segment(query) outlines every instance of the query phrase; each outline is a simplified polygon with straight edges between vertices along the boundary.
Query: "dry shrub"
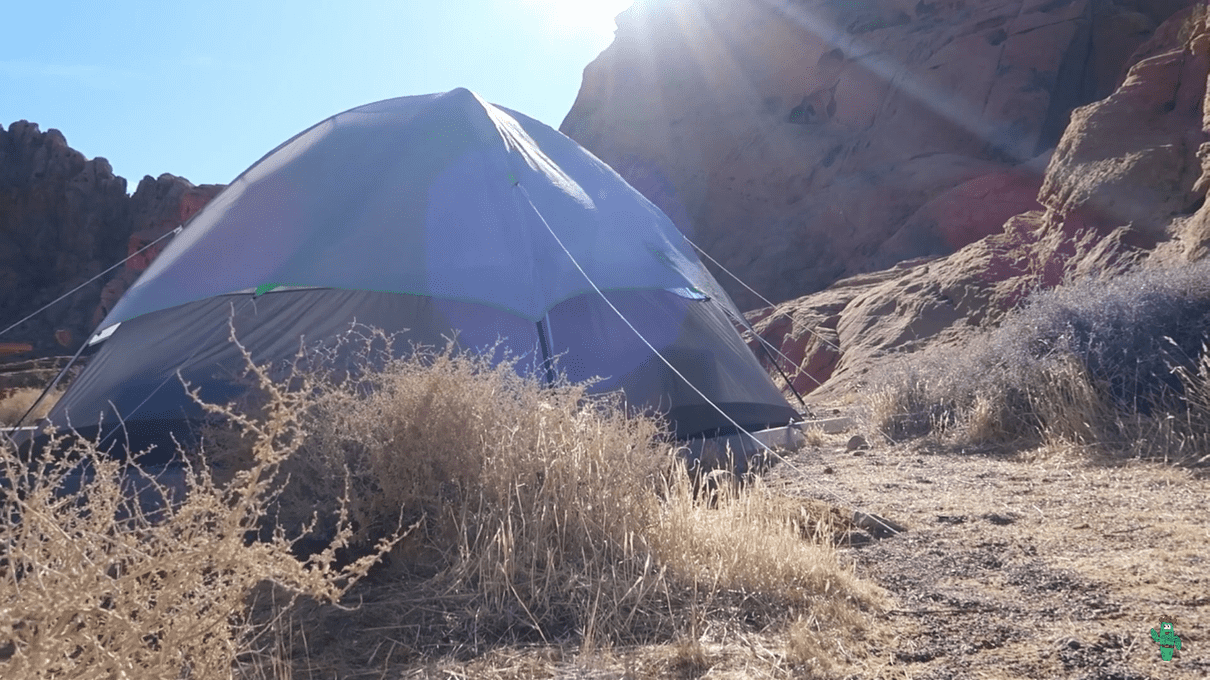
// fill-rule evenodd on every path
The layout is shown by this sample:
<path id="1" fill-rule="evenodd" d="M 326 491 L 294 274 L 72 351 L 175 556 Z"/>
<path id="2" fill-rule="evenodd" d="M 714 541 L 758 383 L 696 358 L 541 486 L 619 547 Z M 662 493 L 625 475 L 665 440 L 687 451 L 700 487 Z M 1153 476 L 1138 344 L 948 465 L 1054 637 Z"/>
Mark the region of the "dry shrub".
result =
<path id="1" fill-rule="evenodd" d="M 375 544 L 405 523 L 418 529 L 390 554 L 396 574 L 427 579 L 434 592 L 451 588 L 470 595 L 480 626 L 503 637 L 563 638 L 583 623 L 589 610 L 600 610 L 595 619 L 608 636 L 631 633 L 624 625 L 640 593 L 624 593 L 650 567 L 638 556 L 633 535 L 655 516 L 654 482 L 668 463 L 668 447 L 661 444 L 662 425 L 653 419 L 630 417 L 607 400 L 587 400 L 583 386 L 561 383 L 548 388 L 518 373 L 515 360 L 497 353 L 462 353 L 452 344 L 440 351 L 415 347 L 397 359 L 392 337 L 374 331 L 345 334 L 341 346 L 315 361 L 294 363 L 289 408 L 304 415 L 306 427 L 297 453 L 281 471 L 275 517 L 293 525 L 318 512 L 321 533 L 347 484 L 355 544 Z M 343 373 L 334 369 L 349 351 L 376 370 Z M 241 454 L 231 448 L 224 455 L 227 463 Z"/>
<path id="2" fill-rule="evenodd" d="M 1115 277 L 1089 277 L 1036 296 L 1027 306 L 1007 316 L 1001 326 L 960 346 L 935 347 L 897 362 L 873 378 L 867 397 L 867 417 L 874 430 L 892 440 L 931 434 L 966 444 L 997 442 L 1076 444 L 1135 455 L 1197 461 L 1209 436 L 1205 339 L 1210 336 L 1210 261 L 1169 269 L 1146 269 Z"/>
<path id="3" fill-rule="evenodd" d="M 822 427 L 818 426 L 810 426 L 804 432 L 805 440 L 807 445 L 815 447 L 823 446 L 827 441 L 827 435 Z"/>
<path id="4" fill-rule="evenodd" d="M 937 384 L 929 375 L 931 366 L 914 357 L 899 363 L 875 376 L 864 396 L 862 411 L 875 432 L 893 441 L 925 435 L 933 430 L 936 411 L 946 408 L 944 403 L 938 403 L 934 396 Z"/>
<path id="5" fill-rule="evenodd" d="M 1201 356 L 1196 366 L 1192 368 L 1182 366 L 1174 369 L 1184 386 L 1184 400 L 1187 408 L 1173 410 L 1177 414 L 1161 419 L 1155 439 L 1169 444 L 1164 453 L 1166 459 L 1186 460 L 1191 459 L 1198 465 L 1210 464 L 1210 348 L 1203 345 Z"/>
<path id="6" fill-rule="evenodd" d="M 854 610 L 881 602 L 876 591 L 839 566 L 828 536 L 804 541 L 802 528 L 787 520 L 784 499 L 756 484 L 741 495 L 723 489 L 711 505 L 699 502 L 660 421 L 628 412 L 617 396 L 587 396 L 584 385 L 541 385 L 502 353 L 463 353 L 452 344 L 440 351 L 413 347 L 400 359 L 389 336 L 375 331 L 346 335 L 344 349 L 329 352 L 334 358 L 351 348 L 373 371 L 338 372 L 329 361 L 294 361 L 290 410 L 303 414 L 299 450 L 281 470 L 276 516 L 291 525 L 318 509 L 320 520 L 337 510 L 330 497 L 348 485 L 355 543 L 373 544 L 402 524 L 418 528 L 393 550 L 380 587 L 358 589 L 366 605 L 356 613 L 308 606 L 297 623 L 309 636 L 308 665 L 323 657 L 336 674 L 351 673 L 389 657 L 401 663 L 419 656 L 478 654 L 499 644 L 577 641 L 583 647 L 669 641 L 684 636 L 704 602 L 724 602 L 737 619 L 788 626 L 791 613 L 810 613 L 822 601 L 839 599 Z"/>
<path id="7" fill-rule="evenodd" d="M 260 583 L 270 581 L 294 595 L 302 594 L 334 602 L 366 572 L 378 553 L 338 570 L 331 565 L 333 554 L 351 535 L 346 523 L 339 523 L 331 544 L 308 560 L 296 559 L 281 531 L 261 542 L 248 541 L 272 499 L 271 481 L 293 450 L 289 442 L 297 424 L 288 413 L 279 412 L 255 431 L 249 467 L 228 485 L 216 485 L 204 467 L 186 471 L 186 496 L 152 510 L 142 506 L 131 485 L 154 488 L 160 498 L 171 497 L 172 490 L 135 465 L 108 458 L 87 441 L 76 439 L 61 458 L 48 457 L 66 438 L 49 443 L 44 460 L 26 461 L 9 445 L 0 452 L 0 478 L 4 494 L 0 504 L 6 520 L 0 527 L 0 676 L 11 678 L 104 677 L 229 678 L 256 641 L 258 627 L 249 623 L 249 596 Z"/>
<path id="8" fill-rule="evenodd" d="M 138 469 L 100 456 L 85 443 L 64 460 L 26 465 L 6 451 L 4 474 L 14 489 L 4 497 L 6 554 L 0 573 L 0 671 L 4 677 L 278 677 L 377 673 L 443 656 L 463 657 L 519 642 L 577 643 L 585 650 L 621 643 L 664 643 L 788 628 L 796 618 L 824 622 L 821 635 L 839 634 L 882 602 L 880 593 L 838 564 L 824 526 L 757 482 L 741 494 L 723 486 L 709 504 L 698 501 L 659 421 L 631 414 L 616 397 L 587 397 L 584 385 L 540 386 L 506 356 L 417 349 L 397 360 L 390 337 L 376 331 L 346 337 L 334 348 L 301 351 L 287 366 L 255 366 L 245 351 L 249 396 L 227 405 L 204 405 L 229 423 L 207 431 L 204 450 L 189 452 L 188 495 L 149 517 L 125 488 Z M 81 463 L 91 470 L 75 492 L 70 485 Z M 369 569 L 388 550 L 390 564 L 371 575 Z M 365 361 L 352 366 L 339 360 L 348 349 Z M 348 593 L 362 604 L 350 610 L 337 602 Z M 221 479 L 209 473 L 213 463 L 225 467 Z M 401 525 L 415 529 L 400 541 Z"/>

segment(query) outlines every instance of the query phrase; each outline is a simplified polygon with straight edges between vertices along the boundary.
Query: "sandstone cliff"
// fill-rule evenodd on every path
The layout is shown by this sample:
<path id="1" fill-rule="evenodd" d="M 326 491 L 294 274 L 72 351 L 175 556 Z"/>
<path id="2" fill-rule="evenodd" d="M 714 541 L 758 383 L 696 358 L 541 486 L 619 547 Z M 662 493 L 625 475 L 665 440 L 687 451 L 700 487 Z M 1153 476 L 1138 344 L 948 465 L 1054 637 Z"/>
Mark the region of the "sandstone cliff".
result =
<path id="1" fill-rule="evenodd" d="M 0 315 L 4 328 L 98 274 L 184 221 L 222 188 L 211 185 L 196 187 L 184 179 L 165 174 L 156 179 L 144 177 L 133 194 L 128 196 L 126 179 L 115 176 L 104 157 L 90 160 L 68 146 L 65 136 L 55 128 L 42 133 L 36 124 L 18 120 L 6 130 L 0 125 Z M 140 256 L 0 337 L 12 350 L 27 345 L 32 349 L 14 354 L 19 360 L 74 351 L 99 320 L 107 300 L 111 305 L 150 260 Z"/>
<path id="2" fill-rule="evenodd" d="M 950 255 L 903 263 L 887 271 L 842 280 L 823 291 L 750 314 L 758 331 L 790 358 L 782 364 L 797 389 L 828 396 L 848 389 L 880 360 L 936 342 L 961 342 L 972 330 L 993 324 L 1034 290 L 1053 287 L 1071 275 L 1099 271 L 1138 258 L 1146 264 L 1203 258 L 1210 243 L 1210 216 L 1204 203 L 1210 179 L 1210 103 L 1206 86 L 1210 73 L 1210 33 L 1205 12 L 1186 10 L 1171 17 L 1128 63 L 1129 74 L 1109 97 L 1075 110 L 1035 194 L 1037 205 L 1006 220 L 1000 229 Z"/>
<path id="3" fill-rule="evenodd" d="M 1194 0 L 698 0 L 640 0 L 619 18 L 615 42 L 585 69 L 582 91 L 560 129 L 618 170 L 710 254 L 775 302 L 816 291 L 843 277 L 886 268 L 904 259 L 949 254 L 1001 230 L 1008 218 L 1045 207 L 1037 201 L 1045 167 L 1075 107 L 1105 98 L 1119 86 L 1132 55 L 1152 38 L 1161 23 Z M 1046 196 L 1065 205 L 1096 203 L 1103 217 L 1124 206 L 1105 204 L 1089 186 L 1068 195 L 1052 191 Z M 720 275 L 742 308 L 758 307 L 760 301 Z M 1173 210 L 1185 209 L 1189 197 L 1173 198 Z M 1167 163 L 1159 150 L 1145 163 Z"/>

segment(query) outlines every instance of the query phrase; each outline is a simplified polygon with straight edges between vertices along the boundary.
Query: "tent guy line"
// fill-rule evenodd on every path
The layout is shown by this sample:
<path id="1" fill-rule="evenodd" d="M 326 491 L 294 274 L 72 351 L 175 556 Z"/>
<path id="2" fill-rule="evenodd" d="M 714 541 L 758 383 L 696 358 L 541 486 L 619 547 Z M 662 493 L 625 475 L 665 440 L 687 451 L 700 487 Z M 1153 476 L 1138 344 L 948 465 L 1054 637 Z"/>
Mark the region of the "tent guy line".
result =
<path id="1" fill-rule="evenodd" d="M 179 225 L 137 251 L 122 259 L 108 268 L 30 314 L 19 321 L 0 331 L 0 335 L 9 332 L 21 324 L 43 312 L 55 304 L 69 297 L 90 283 L 142 253 L 161 241 L 182 231 L 184 225 Z M 75 363 L 83 352 L 92 343 L 86 340 L 63 368 L 49 384 L 43 390 L 31 405 L 13 425 L 5 429 L 5 436 L 12 442 L 12 435 L 19 430 L 22 424 L 61 380 L 71 365 Z"/>
<path id="2" fill-rule="evenodd" d="M 685 241 L 691 245 L 694 249 L 752 293 L 770 307 L 776 307 L 776 304 L 753 288 L 738 276 L 732 272 L 710 255 L 703 249 L 686 236 Z M 841 351 L 839 346 L 833 343 L 813 329 L 808 326 L 807 330 L 824 344 L 837 352 Z M 747 324 L 748 329 L 755 333 L 750 324 Z M 793 362 L 787 357 L 781 355 L 785 360 Z M 782 314 L 786 314 L 783 310 Z"/>
<path id="3" fill-rule="evenodd" d="M 740 432 L 747 436 L 759 447 L 781 460 L 785 460 L 752 433 L 739 424 L 686 377 L 656 348 L 644 336 L 605 295 L 584 269 L 547 222 L 533 202 L 525 188 L 518 183 L 514 184 L 522 193 L 544 226 L 573 264 L 600 297 L 618 316 L 625 324 L 669 369 Z"/>
<path id="4" fill-rule="evenodd" d="M 805 375 L 818 386 L 822 386 L 822 382 L 809 373 L 805 372 L 801 366 L 788 357 L 759 334 L 745 318 L 742 325 L 762 346 L 774 352 L 780 357 L 796 368 L 796 375 Z M 694 249 L 760 299 L 770 307 L 776 308 L 776 304 L 771 301 L 753 288 L 719 262 L 686 236 L 685 239 Z M 805 329 L 814 336 L 823 344 L 838 353 L 841 353 L 840 347 L 829 340 L 813 328 L 809 326 Z M 782 371 L 780 365 L 774 362 L 775 366 L 786 381 L 788 386 L 805 406 L 802 398 L 790 380 Z M 788 312 L 781 310 L 778 314 L 789 318 Z"/>
<path id="5" fill-rule="evenodd" d="M 857 507 L 830 490 L 815 485 L 813 479 L 804 471 L 741 425 L 733 419 L 678 370 L 672 363 L 643 336 L 604 294 L 546 222 L 524 188 L 519 183 L 515 185 L 525 195 L 527 200 L 551 235 L 555 239 L 571 261 L 603 300 L 651 351 L 706 402 L 731 423 L 737 430 L 745 435 L 772 460 L 777 460 L 799 475 L 801 479 L 841 504 Z M 900 529 L 891 526 L 876 515 L 869 515 L 872 522 L 890 531 L 897 533 Z"/>
<path id="6" fill-rule="evenodd" d="M 26 321 L 31 319 L 57 303 L 69 297 L 87 285 L 93 282 L 124 263 L 147 250 L 166 238 L 178 234 L 184 226 L 179 226 L 161 236 L 137 251 L 131 254 L 69 291 L 1 331 L 0 335 L 7 333 Z"/>

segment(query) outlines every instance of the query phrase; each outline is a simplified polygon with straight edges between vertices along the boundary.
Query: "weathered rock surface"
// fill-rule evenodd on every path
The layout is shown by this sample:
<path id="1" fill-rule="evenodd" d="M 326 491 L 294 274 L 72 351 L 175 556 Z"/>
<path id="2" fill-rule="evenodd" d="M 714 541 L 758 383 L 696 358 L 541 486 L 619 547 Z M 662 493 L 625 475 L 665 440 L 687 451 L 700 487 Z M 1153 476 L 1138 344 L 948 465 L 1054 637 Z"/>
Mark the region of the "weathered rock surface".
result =
<path id="1" fill-rule="evenodd" d="M 1001 232 L 1005 223 L 1012 217 L 1030 211 L 1043 209 L 1037 197 L 1042 184 L 1042 173 L 1036 161 L 1015 168 L 983 174 L 944 192 L 927 202 L 909 218 L 901 229 L 883 244 L 882 251 L 909 254 L 922 253 L 954 252 L 985 237 Z"/>
<path id="2" fill-rule="evenodd" d="M 18 120 L 6 130 L 0 125 L 0 328 L 6 327 L 102 272 L 185 219 L 222 187 L 195 187 L 185 179 L 163 174 L 159 179 L 143 178 L 133 196 L 126 195 L 127 181 L 115 175 L 105 158 L 87 159 L 69 146 L 63 134 L 54 128 L 42 133 L 36 124 Z M 110 296 L 130 284 L 106 284 L 109 275 L 98 279 L 0 338 L 8 343 L 29 343 L 33 350 L 13 355 L 13 360 L 62 354 L 65 347 L 75 350 L 94 328 L 104 288 Z M 146 266 L 146 260 L 131 260 L 117 276 L 132 280 L 133 267 Z"/>
<path id="3" fill-rule="evenodd" d="M 620 16 L 615 43 L 585 69 L 582 91 L 560 129 L 606 161 L 673 218 L 707 252 L 774 301 L 817 291 L 840 278 L 887 267 L 907 258 L 947 254 L 996 230 L 1013 212 L 1034 209 L 1043 164 L 1022 165 L 1055 147 L 1074 107 L 1105 97 L 1119 85 L 1128 57 L 1150 38 L 1161 21 L 1194 2 L 1175 0 L 798 0 L 774 3 L 751 0 L 641 0 Z M 723 281 L 743 309 L 758 305 L 758 300 L 722 276 Z"/>
<path id="4" fill-rule="evenodd" d="M 1210 33 L 1204 16 L 1183 12 L 1171 18 L 1157 33 L 1156 43 L 1147 45 L 1121 86 L 1107 98 L 1077 110 L 1049 164 L 1037 196 L 1038 206 L 1007 219 L 1002 230 L 967 244 L 951 255 L 903 263 L 885 272 L 841 280 L 824 291 L 749 314 L 758 332 L 788 356 L 781 364 L 800 391 L 815 388 L 818 396 L 831 396 L 861 381 L 862 375 L 896 353 L 914 351 L 933 343 L 960 342 L 974 330 L 992 325 L 1033 291 L 1053 287 L 1068 277 L 1103 270 L 1139 253 L 1157 262 L 1203 257 L 1210 242 L 1210 215 L 1203 202 L 1210 185 L 1210 100 L 1207 96 L 1207 79 L 1210 75 Z M 1017 176 L 1019 189 L 1007 192 L 1010 197 L 1028 195 L 1028 179 Z M 934 206 L 932 215 L 946 213 Z"/>
<path id="5" fill-rule="evenodd" d="M 1078 220 L 1086 226 L 1101 232 L 1129 223 L 1131 243 L 1150 249 L 1166 238 L 1174 217 L 1192 212 L 1206 192 L 1193 190 L 1202 172 L 1197 150 L 1210 139 L 1203 125 L 1203 111 L 1210 60 L 1204 33 L 1194 40 L 1187 33 L 1190 12 L 1185 11 L 1166 23 L 1140 56 L 1158 52 L 1136 62 L 1122 85 L 1107 98 L 1074 111 L 1068 128 L 1049 165 L 1039 198 L 1056 220 Z"/>
<path id="6" fill-rule="evenodd" d="M 194 215 L 221 191 L 222 185 L 205 185 L 195 186 L 183 178 L 164 173 L 157 178 L 144 177 L 131 199 L 133 206 L 133 231 L 127 241 L 126 255 L 131 256 L 118 272 L 104 287 L 90 320 L 91 327 L 95 327 L 167 244 L 170 239 L 158 240 Z"/>

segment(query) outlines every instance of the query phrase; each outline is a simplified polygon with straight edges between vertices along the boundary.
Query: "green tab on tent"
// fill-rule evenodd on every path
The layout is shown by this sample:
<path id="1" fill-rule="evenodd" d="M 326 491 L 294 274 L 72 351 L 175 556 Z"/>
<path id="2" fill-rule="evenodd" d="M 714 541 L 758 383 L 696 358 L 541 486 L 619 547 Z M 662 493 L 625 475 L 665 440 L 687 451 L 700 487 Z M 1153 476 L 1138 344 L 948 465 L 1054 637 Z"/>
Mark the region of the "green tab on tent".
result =
<path id="1" fill-rule="evenodd" d="M 254 292 L 254 297 L 258 297 L 284 284 L 277 283 L 271 283 L 269 284 L 264 284 L 257 286 Z"/>

